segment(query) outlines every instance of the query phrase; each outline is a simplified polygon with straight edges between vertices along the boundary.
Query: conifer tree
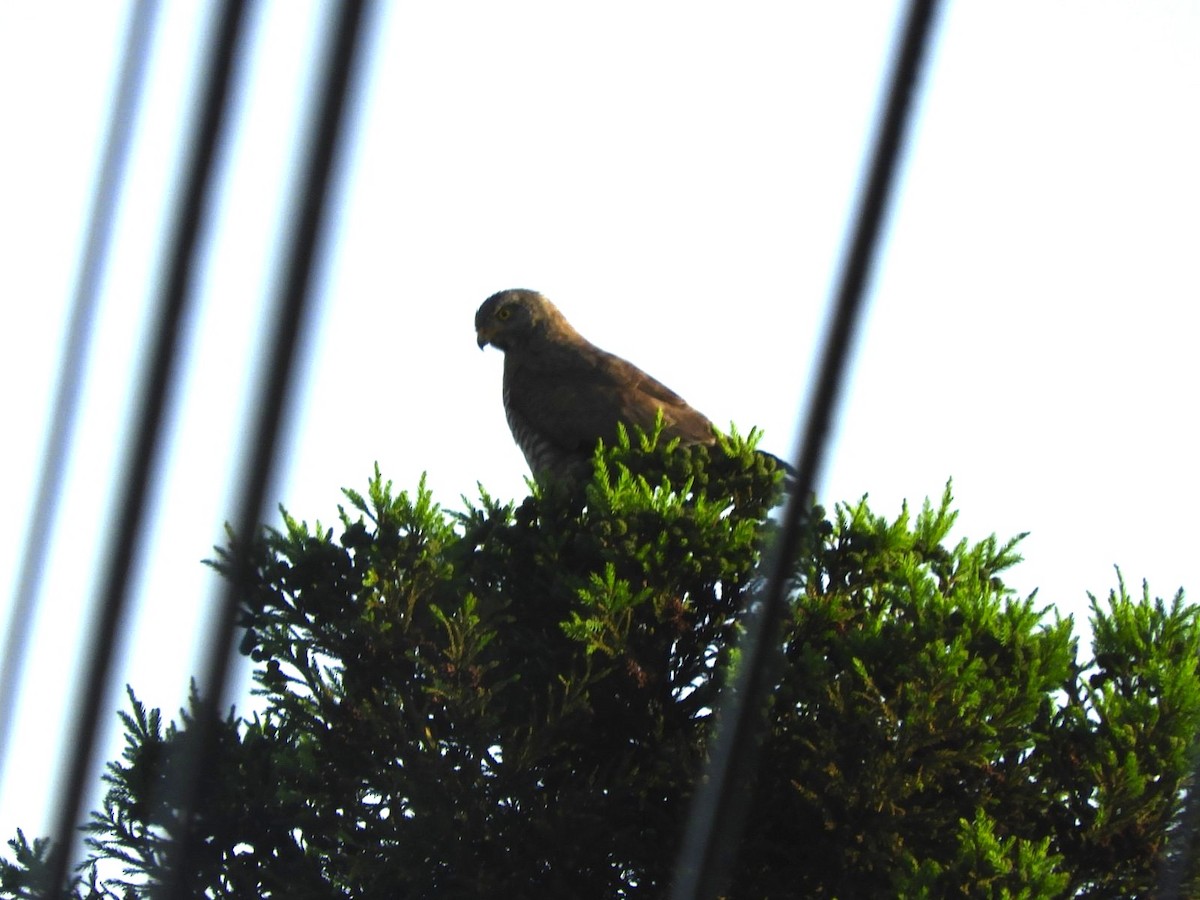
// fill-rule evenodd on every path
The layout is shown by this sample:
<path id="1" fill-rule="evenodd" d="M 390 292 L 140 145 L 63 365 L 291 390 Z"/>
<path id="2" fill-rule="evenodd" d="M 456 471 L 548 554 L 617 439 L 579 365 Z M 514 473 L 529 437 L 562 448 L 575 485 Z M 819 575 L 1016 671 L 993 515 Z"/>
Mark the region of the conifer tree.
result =
<path id="1" fill-rule="evenodd" d="M 185 880 L 190 896 L 322 898 L 469 897 L 660 897 L 667 892 L 694 786 L 703 772 L 716 699 L 729 668 L 780 488 L 770 464 L 737 435 L 713 449 L 659 447 L 653 437 L 598 450 L 593 480 L 571 488 L 537 489 L 517 506 L 487 496 L 455 513 L 440 508 L 424 485 L 397 493 L 376 469 L 364 495 L 348 489 L 334 528 L 283 515 L 283 525 L 219 550 L 212 565 L 231 578 L 235 553 L 247 548 L 255 564 L 244 582 L 244 652 L 252 660 L 260 713 L 221 722 L 216 776 L 203 788 L 195 824 L 200 842 Z M 1147 897 L 1170 881 L 1192 896 L 1200 890 L 1195 832 L 1182 817 L 1200 716 L 1200 624 L 1195 606 L 1129 594 L 1121 580 L 1104 603 L 1092 598 L 1093 651 L 1081 660 L 1072 623 L 1006 586 L 1001 578 L 1018 560 L 1018 539 L 947 543 L 955 518 L 949 488 L 939 501 L 888 520 L 861 502 L 813 512 L 794 578 L 770 720 L 729 897 Z M 107 767 L 108 797 L 85 826 L 89 854 L 74 883 L 74 897 L 143 897 L 164 881 L 180 823 L 167 785 L 194 729 L 195 702 L 169 725 L 130 690 L 123 757 Z M 48 845 L 18 832 L 0 869 L 0 897 L 42 896 Z"/>

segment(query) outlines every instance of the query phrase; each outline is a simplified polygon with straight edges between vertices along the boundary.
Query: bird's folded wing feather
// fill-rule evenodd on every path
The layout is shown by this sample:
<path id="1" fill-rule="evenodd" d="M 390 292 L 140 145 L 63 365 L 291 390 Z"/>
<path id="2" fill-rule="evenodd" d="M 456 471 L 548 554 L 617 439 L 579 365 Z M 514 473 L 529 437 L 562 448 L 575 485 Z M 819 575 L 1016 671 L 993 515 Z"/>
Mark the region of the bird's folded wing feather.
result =
<path id="1" fill-rule="evenodd" d="M 663 411 L 665 434 L 669 437 L 679 436 L 690 442 L 708 442 L 713 439 L 712 426 L 707 418 L 687 404 L 681 397 L 637 367 L 621 358 L 595 348 L 588 348 L 590 352 L 565 355 L 534 370 L 521 366 L 511 373 L 509 401 L 516 413 L 547 440 L 566 452 L 589 452 L 600 438 L 611 444 L 616 438 L 616 422 L 648 432 L 653 429 L 658 409 Z"/>

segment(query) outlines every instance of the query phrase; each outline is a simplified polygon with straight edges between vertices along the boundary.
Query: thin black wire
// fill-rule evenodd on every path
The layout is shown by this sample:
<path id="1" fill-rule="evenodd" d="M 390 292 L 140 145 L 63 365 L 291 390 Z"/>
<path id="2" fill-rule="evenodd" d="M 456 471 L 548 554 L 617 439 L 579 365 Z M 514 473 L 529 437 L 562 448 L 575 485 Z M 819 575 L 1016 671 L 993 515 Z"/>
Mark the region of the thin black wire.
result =
<path id="1" fill-rule="evenodd" d="M 72 856 L 82 802 L 94 764 L 96 736 L 101 706 L 108 695 L 116 634 L 126 605 L 132 561 L 141 535 L 150 480 L 158 462 L 165 408 L 173 390 L 176 373 L 176 349 L 192 296 L 192 271 L 205 219 L 233 83 L 246 3 L 242 0 L 226 0 L 218 11 L 212 44 L 205 58 L 210 60 L 195 130 L 189 147 L 182 196 L 167 255 L 167 272 L 159 302 L 149 362 L 141 382 L 141 392 L 132 444 L 127 452 L 118 509 L 112 526 L 97 622 L 89 642 L 73 729 L 69 767 L 58 805 L 53 847 L 48 869 L 54 892 L 64 892 L 69 861 Z"/>
<path id="2" fill-rule="evenodd" d="M 1200 826 L 1200 798 L 1197 793 L 1200 788 L 1200 742 L 1192 747 L 1191 777 L 1184 785 L 1186 792 L 1174 829 L 1168 835 L 1162 858 L 1162 867 L 1160 871 L 1158 896 L 1163 900 L 1183 900 L 1185 884 L 1187 879 L 1193 854 L 1191 845 Z"/>
<path id="3" fill-rule="evenodd" d="M 347 103 L 353 84 L 369 0 L 343 0 L 323 68 L 324 76 L 299 193 L 299 209 L 284 265 L 264 383 L 258 399 L 253 441 L 242 476 L 234 532 L 238 539 L 232 566 L 234 575 L 222 590 L 217 622 L 205 639 L 207 648 L 199 707 L 192 727 L 196 757 L 183 760 L 173 776 L 171 806 L 178 810 L 182 838 L 173 845 L 165 882 L 156 897 L 187 898 L 187 876 L 200 836 L 192 832 L 199 792 L 212 775 L 217 744 L 217 723 L 233 660 L 233 642 L 243 582 L 236 574 L 250 569 L 249 552 L 264 512 L 267 489 L 275 469 L 281 424 L 292 392 L 294 360 L 309 317 L 313 270 L 320 256 L 328 197 L 343 136 Z"/>
<path id="4" fill-rule="evenodd" d="M 12 723 L 27 653 L 30 629 L 38 602 L 52 530 L 57 518 L 69 449 L 76 424 L 82 379 L 90 354 L 90 340 L 100 286 L 104 277 L 120 193 L 145 79 L 145 71 L 159 0 L 141 0 L 133 5 L 127 25 L 115 95 L 97 175 L 63 348 L 62 360 L 51 408 L 51 414 L 13 598 L 0 668 L 0 783 L 4 774 Z"/>
<path id="5" fill-rule="evenodd" d="M 711 764 L 693 802 L 671 896 L 677 900 L 718 897 L 730 877 L 753 784 L 755 763 L 765 726 L 765 712 L 779 657 L 778 637 L 787 608 L 788 574 L 808 517 L 811 496 L 824 456 L 830 427 L 847 364 L 851 344 L 901 154 L 914 89 L 932 28 L 937 0 L 914 0 L 909 7 L 899 52 L 889 84 L 885 110 L 872 154 L 866 189 L 863 193 L 849 250 L 838 283 L 832 323 L 824 345 L 816 389 L 812 397 L 796 465 L 797 478 L 786 507 L 781 532 L 766 560 L 767 583 L 758 613 L 750 618 L 733 684 L 721 703 Z"/>

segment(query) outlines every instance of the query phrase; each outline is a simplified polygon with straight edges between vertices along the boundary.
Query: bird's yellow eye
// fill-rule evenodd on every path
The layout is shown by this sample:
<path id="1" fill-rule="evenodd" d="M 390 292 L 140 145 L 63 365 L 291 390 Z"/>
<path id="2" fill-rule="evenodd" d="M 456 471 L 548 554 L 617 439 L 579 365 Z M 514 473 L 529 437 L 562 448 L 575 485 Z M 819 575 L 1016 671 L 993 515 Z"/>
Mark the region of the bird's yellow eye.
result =
<path id="1" fill-rule="evenodd" d="M 496 313 L 496 318 L 501 321 L 505 321 L 511 317 L 513 310 L 511 306 L 506 306 L 500 308 Z"/>

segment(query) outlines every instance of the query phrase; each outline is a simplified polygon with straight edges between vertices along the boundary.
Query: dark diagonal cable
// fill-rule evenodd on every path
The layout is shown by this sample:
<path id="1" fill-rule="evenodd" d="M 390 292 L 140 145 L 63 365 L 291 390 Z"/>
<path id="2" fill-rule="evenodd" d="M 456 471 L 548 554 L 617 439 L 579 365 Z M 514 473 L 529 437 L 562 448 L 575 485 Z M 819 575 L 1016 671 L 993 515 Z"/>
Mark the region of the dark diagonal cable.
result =
<path id="1" fill-rule="evenodd" d="M 1200 826 L 1200 743 L 1194 743 L 1191 752 L 1190 778 L 1184 782 L 1186 792 L 1172 830 L 1168 834 L 1160 862 L 1159 889 L 1157 896 L 1163 900 L 1183 900 L 1187 897 L 1188 877 L 1192 870 L 1197 832 Z"/>
<path id="2" fill-rule="evenodd" d="M 76 423 L 82 377 L 90 354 L 90 340 L 99 291 L 114 230 L 114 222 L 144 82 L 145 68 L 159 4 L 158 0 L 142 0 L 133 5 L 127 25 L 119 74 L 96 179 L 66 333 L 62 344 L 62 360 L 51 404 L 50 418 L 14 593 L 0 666 L 0 782 L 4 773 L 12 722 L 53 527 L 57 517 L 68 452 Z"/>
<path id="3" fill-rule="evenodd" d="M 89 639 L 80 682 L 81 692 L 74 718 L 67 775 L 59 797 L 49 871 L 55 891 L 62 891 L 75 841 L 79 815 L 93 765 L 99 713 L 109 688 L 115 639 L 126 605 L 132 563 L 141 534 L 150 482 L 159 457 L 165 408 L 175 383 L 177 347 L 192 293 L 192 273 L 205 220 L 232 85 L 246 3 L 241 0 L 225 0 L 218 12 L 213 40 L 204 57 L 209 61 L 198 117 L 189 147 L 180 202 L 167 250 L 166 265 L 147 367 L 142 377 L 131 445 L 127 450 L 117 508 L 113 521 L 94 630 Z"/>
<path id="4" fill-rule="evenodd" d="M 176 795 L 169 804 L 179 810 L 182 837 L 173 845 L 166 881 L 156 897 L 189 898 L 188 875 L 195 853 L 194 842 L 202 840 L 193 827 L 199 793 L 214 773 L 218 720 L 230 672 L 242 579 L 236 576 L 250 567 L 249 551 L 263 515 L 267 489 L 275 467 L 281 425 L 291 392 L 295 356 L 309 316 L 313 269 L 320 256 L 327 201 L 344 130 L 345 112 L 356 69 L 369 0 L 343 0 L 337 11 L 335 29 L 322 70 L 323 75 L 296 204 L 298 209 L 284 264 L 263 384 L 257 399 L 253 438 L 242 477 L 236 510 L 233 573 L 221 593 L 218 619 L 207 639 L 199 708 L 192 726 L 195 757 L 187 759 L 168 777 Z"/>
<path id="5" fill-rule="evenodd" d="M 765 712 L 780 653 L 778 638 L 787 608 L 789 570 L 801 536 L 845 372 L 849 352 L 899 161 L 914 90 L 931 29 L 936 0 L 914 0 L 909 8 L 898 55 L 895 62 L 848 253 L 839 278 L 831 325 L 823 348 L 817 384 L 809 408 L 797 463 L 797 484 L 789 497 L 779 537 L 766 558 L 767 581 L 759 611 L 749 619 L 734 682 L 720 704 L 719 721 L 706 779 L 697 789 L 672 891 L 675 900 L 718 897 L 730 876 L 753 783 L 753 771 L 765 726 Z"/>

